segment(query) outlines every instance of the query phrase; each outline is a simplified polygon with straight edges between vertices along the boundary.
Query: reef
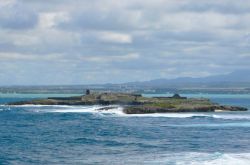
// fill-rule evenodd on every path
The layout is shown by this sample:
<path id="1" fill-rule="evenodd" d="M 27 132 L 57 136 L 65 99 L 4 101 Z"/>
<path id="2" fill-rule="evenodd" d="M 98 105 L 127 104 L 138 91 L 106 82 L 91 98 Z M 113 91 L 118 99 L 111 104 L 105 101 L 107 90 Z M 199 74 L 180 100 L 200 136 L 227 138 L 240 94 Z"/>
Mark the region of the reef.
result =
<path id="1" fill-rule="evenodd" d="M 114 93 L 110 92 L 102 93 L 91 93 L 88 90 L 85 95 L 81 96 L 69 97 L 52 97 L 45 99 L 39 99 L 9 103 L 9 105 L 25 105 L 29 104 L 34 105 L 110 105 L 105 108 L 101 108 L 100 110 L 107 110 L 114 105 L 118 105 L 123 107 L 123 112 L 127 114 L 134 114 L 157 113 L 167 113 L 190 112 L 206 112 L 229 111 L 247 111 L 248 109 L 243 107 L 235 106 L 221 105 L 212 102 L 208 99 L 204 98 L 190 98 L 182 97 L 176 93 L 173 97 L 145 97 L 140 94 L 128 93 Z"/>

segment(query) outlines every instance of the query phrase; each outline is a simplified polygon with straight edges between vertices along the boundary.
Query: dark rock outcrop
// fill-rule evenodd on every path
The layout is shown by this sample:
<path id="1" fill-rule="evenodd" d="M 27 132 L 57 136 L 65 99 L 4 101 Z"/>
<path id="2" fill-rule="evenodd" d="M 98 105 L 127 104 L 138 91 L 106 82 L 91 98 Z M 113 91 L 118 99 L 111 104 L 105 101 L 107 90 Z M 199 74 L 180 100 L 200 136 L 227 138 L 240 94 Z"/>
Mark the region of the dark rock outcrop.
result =
<path id="1" fill-rule="evenodd" d="M 8 105 L 23 105 L 28 104 L 39 105 L 121 105 L 124 107 L 123 112 L 129 114 L 133 114 L 156 113 L 160 113 L 193 112 L 204 112 L 225 111 L 247 111 L 247 109 L 243 107 L 233 106 L 229 106 L 219 105 L 210 101 L 209 99 L 202 99 L 187 98 L 175 95 L 174 97 L 158 97 L 152 98 L 144 97 L 140 94 L 118 93 L 95 93 L 85 92 L 89 94 L 83 96 L 69 97 L 59 98 L 61 97 L 54 97 L 46 99 L 35 100 L 10 103 Z M 112 109 L 112 106 L 110 107 L 100 108 L 100 110 L 105 110 Z"/>

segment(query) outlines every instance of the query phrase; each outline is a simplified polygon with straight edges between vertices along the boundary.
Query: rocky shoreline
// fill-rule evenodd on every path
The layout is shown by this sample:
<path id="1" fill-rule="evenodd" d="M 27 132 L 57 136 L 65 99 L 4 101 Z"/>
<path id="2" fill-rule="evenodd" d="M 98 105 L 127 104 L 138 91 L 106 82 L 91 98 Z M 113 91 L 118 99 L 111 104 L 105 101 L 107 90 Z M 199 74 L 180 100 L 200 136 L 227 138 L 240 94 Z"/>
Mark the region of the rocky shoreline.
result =
<path id="1" fill-rule="evenodd" d="M 229 111 L 247 111 L 248 109 L 243 107 L 219 105 L 219 104 L 211 102 L 209 99 L 205 99 L 201 98 L 200 99 L 194 98 L 190 98 L 182 97 L 177 94 L 172 97 L 154 97 L 152 98 L 144 97 L 140 94 L 122 93 L 91 93 L 87 90 L 86 95 L 73 97 L 64 97 L 41 99 L 37 100 L 23 101 L 10 103 L 7 105 L 119 105 L 123 106 L 123 112 L 127 114 L 134 114 L 157 113 L 167 113 L 190 112 L 206 112 Z M 98 109 L 101 110 L 106 110 L 110 109 L 110 107 Z"/>

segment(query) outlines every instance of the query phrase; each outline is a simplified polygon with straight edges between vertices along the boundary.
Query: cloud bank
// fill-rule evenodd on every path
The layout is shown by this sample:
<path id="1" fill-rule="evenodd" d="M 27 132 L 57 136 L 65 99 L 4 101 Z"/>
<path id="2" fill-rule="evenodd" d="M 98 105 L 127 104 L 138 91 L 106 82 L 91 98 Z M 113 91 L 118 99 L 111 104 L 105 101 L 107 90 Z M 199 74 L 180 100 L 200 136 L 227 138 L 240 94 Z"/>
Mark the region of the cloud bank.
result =
<path id="1" fill-rule="evenodd" d="M 35 0 L 0 0 L 0 81 L 0 85 L 27 84 L 68 84 L 113 83 L 146 80 L 157 78 L 173 78 L 185 76 L 194 77 L 202 77 L 212 75 L 228 73 L 236 70 L 249 69 L 250 55 L 250 0 L 212 0 L 208 1 L 192 0 L 126 0 L 122 1 L 110 0 L 52 0 L 46 3 Z"/>

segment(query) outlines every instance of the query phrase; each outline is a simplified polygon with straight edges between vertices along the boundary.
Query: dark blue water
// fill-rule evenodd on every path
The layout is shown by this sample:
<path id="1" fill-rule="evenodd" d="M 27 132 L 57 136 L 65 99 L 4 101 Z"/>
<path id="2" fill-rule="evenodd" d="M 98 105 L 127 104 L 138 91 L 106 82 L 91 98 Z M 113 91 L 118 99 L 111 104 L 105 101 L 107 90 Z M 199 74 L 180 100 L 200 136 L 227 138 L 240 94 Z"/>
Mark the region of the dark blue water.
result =
<path id="1" fill-rule="evenodd" d="M 95 111 L 95 107 L 61 106 L 27 106 L 11 107 L 2 105 L 0 108 L 0 164 L 170 164 L 234 164 L 250 164 L 250 112 L 204 113 L 160 114 L 144 115 L 135 115 L 133 116 L 122 114 L 119 109 L 108 112 L 99 112 Z M 250 108 L 250 97 L 241 97 L 237 95 L 230 96 L 212 95 L 211 99 L 216 102 L 227 104 L 246 106 Z M 9 98 L 0 97 L 1 104 L 12 101 L 21 100 L 26 96 L 17 98 L 13 97 Z"/>

